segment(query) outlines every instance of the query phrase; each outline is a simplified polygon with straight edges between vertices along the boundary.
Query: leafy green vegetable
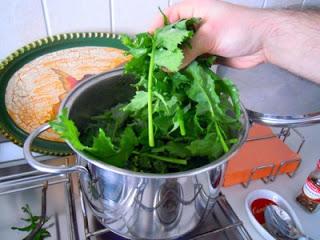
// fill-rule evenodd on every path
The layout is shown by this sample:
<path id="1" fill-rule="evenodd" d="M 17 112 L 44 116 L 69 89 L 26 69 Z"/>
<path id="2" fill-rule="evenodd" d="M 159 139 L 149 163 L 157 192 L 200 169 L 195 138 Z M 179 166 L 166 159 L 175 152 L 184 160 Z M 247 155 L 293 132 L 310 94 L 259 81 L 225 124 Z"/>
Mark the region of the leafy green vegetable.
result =
<path id="1" fill-rule="evenodd" d="M 144 91 L 137 91 L 135 95 L 129 104 L 125 106 L 123 110 L 126 111 L 135 112 L 140 110 L 145 107 L 148 103 L 148 93 Z"/>
<path id="2" fill-rule="evenodd" d="M 199 57 L 184 69 L 179 70 L 183 57 L 183 48 L 189 46 L 189 41 L 195 33 L 195 25 L 199 24 L 200 19 L 194 18 L 186 19 L 170 24 L 164 15 L 164 26 L 153 33 L 140 33 L 134 37 L 122 36 L 122 43 L 128 47 L 128 53 L 133 57 L 125 66 L 125 73 L 134 76 L 137 80 L 134 85 L 136 92 L 128 103 L 119 104 L 92 118 L 89 122 L 87 128 L 81 130 L 81 135 L 73 122 L 68 119 L 67 110 L 64 110 L 57 120 L 51 122 L 51 126 L 65 139 L 69 141 L 77 150 L 82 151 L 106 163 L 136 171 L 162 173 L 182 171 L 206 164 L 218 158 L 230 149 L 233 144 L 237 143 L 239 132 L 242 126 L 240 121 L 241 111 L 238 92 L 231 80 L 223 79 L 210 70 L 215 57 Z"/>
<path id="3" fill-rule="evenodd" d="M 72 146 L 79 150 L 82 150 L 86 147 L 80 142 L 79 137 L 80 133 L 79 132 L 73 121 L 68 119 L 67 109 L 63 109 L 61 114 L 58 117 L 58 119 L 49 123 L 53 130 L 57 133 L 64 139 L 68 140 Z"/>
<path id="4" fill-rule="evenodd" d="M 31 232 L 37 225 L 40 220 L 40 216 L 36 216 L 32 214 L 30 206 L 27 204 L 20 209 L 28 216 L 25 218 L 20 219 L 30 224 L 24 227 L 11 227 L 12 230 L 16 230 L 26 232 Z M 48 232 L 47 228 L 43 227 L 35 234 L 34 240 L 42 240 L 51 236 L 50 232 Z M 45 223 L 49 221 L 49 218 L 46 218 Z"/>

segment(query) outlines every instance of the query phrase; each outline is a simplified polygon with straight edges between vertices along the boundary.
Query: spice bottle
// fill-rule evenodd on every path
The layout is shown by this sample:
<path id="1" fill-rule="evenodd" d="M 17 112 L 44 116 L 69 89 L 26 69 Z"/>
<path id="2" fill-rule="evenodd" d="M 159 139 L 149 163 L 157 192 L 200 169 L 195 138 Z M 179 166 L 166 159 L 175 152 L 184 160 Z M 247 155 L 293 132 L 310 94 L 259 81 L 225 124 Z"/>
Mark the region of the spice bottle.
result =
<path id="1" fill-rule="evenodd" d="M 318 160 L 316 169 L 310 173 L 302 189 L 301 193 L 297 196 L 296 200 L 308 211 L 311 213 L 316 212 L 320 207 L 320 160 Z"/>

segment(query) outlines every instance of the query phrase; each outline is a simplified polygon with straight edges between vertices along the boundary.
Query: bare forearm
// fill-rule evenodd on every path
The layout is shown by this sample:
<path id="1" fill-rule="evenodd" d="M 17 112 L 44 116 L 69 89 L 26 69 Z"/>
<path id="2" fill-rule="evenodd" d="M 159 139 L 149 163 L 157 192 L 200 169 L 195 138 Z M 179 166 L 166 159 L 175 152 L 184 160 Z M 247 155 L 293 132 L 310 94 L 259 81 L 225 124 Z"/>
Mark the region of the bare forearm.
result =
<path id="1" fill-rule="evenodd" d="M 270 10 L 266 12 L 266 19 L 265 23 L 268 30 L 263 34 L 265 34 L 263 46 L 265 55 L 268 62 L 275 64 L 301 76 L 311 80 L 320 84 L 320 11 L 309 10 L 307 11 L 275 10 Z"/>

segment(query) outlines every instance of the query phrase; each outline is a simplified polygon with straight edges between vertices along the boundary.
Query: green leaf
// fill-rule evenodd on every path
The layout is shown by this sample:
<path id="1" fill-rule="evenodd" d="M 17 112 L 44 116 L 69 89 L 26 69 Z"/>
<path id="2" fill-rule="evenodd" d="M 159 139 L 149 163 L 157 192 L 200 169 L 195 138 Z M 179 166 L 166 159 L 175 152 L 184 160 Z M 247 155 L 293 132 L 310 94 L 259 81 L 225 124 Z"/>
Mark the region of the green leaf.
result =
<path id="1" fill-rule="evenodd" d="M 169 110 L 168 105 L 166 101 L 162 95 L 156 91 L 153 91 L 154 96 L 160 100 L 160 101 L 163 105 L 166 112 L 169 113 Z"/>
<path id="2" fill-rule="evenodd" d="M 239 93 L 236 86 L 235 86 L 231 80 L 227 79 L 219 79 L 217 82 L 217 87 L 218 85 L 221 89 L 221 91 L 231 98 L 235 115 L 235 116 L 238 120 L 241 114 L 240 100 Z"/>
<path id="3" fill-rule="evenodd" d="M 225 140 L 225 136 L 224 135 L 223 130 L 219 125 L 218 119 L 219 115 L 222 119 L 228 117 L 221 108 L 219 104 L 220 104 L 220 99 L 216 92 L 214 83 L 214 79 L 213 79 L 209 69 L 203 67 L 196 62 L 194 62 L 186 68 L 186 72 L 189 76 L 193 78 L 193 83 L 187 93 L 189 97 L 198 103 L 198 110 L 205 111 L 206 107 L 211 114 L 212 121 L 214 122 L 215 130 L 218 136 L 218 138 L 225 152 L 229 152 L 229 148 Z"/>
<path id="4" fill-rule="evenodd" d="M 163 17 L 163 24 L 166 25 L 170 24 L 168 17 L 167 17 L 161 9 L 159 6 L 158 8 Z"/>
<path id="5" fill-rule="evenodd" d="M 217 134 L 213 133 L 209 133 L 204 137 L 206 138 L 192 141 L 190 145 L 186 147 L 191 152 L 193 156 L 197 156 L 201 157 L 206 156 L 210 157 L 213 160 L 217 158 L 223 154 L 223 149 L 219 141 Z"/>
<path id="6" fill-rule="evenodd" d="M 147 57 L 142 57 L 138 58 L 133 58 L 127 63 L 126 63 L 124 71 L 125 73 L 135 75 L 133 76 L 139 77 L 140 80 L 138 84 L 140 86 L 146 85 L 146 79 L 144 76 L 147 72 L 148 71 L 145 64 L 148 60 Z"/>
<path id="7" fill-rule="evenodd" d="M 146 55 L 149 50 L 148 49 L 152 47 L 152 36 L 148 33 L 140 33 L 142 34 L 138 34 L 133 38 L 132 38 L 127 35 L 122 35 L 121 38 L 122 43 L 129 48 L 128 53 L 132 54 L 134 58 L 142 57 L 140 56 Z"/>
<path id="8" fill-rule="evenodd" d="M 187 92 L 187 95 L 193 100 L 198 103 L 198 108 L 201 109 L 201 112 L 205 112 L 206 108 L 211 113 L 213 118 L 215 119 L 215 112 L 219 112 L 223 113 L 219 106 L 220 101 L 219 97 L 216 93 L 214 81 L 197 62 L 194 62 L 186 68 L 186 72 L 193 80 L 192 84 L 190 88 Z"/>
<path id="9" fill-rule="evenodd" d="M 161 67 L 163 67 L 173 72 L 178 71 L 179 67 L 181 64 L 183 59 L 183 55 L 182 50 L 178 49 L 172 50 L 174 51 L 170 51 L 163 49 L 159 49 L 159 50 L 155 52 L 155 64 Z"/>
<path id="10" fill-rule="evenodd" d="M 179 44 L 183 44 L 181 43 L 187 38 L 191 38 L 193 34 L 192 31 L 185 30 L 174 28 L 174 23 L 173 25 L 169 25 L 160 29 L 155 33 L 156 35 L 156 45 L 165 48 L 170 51 L 173 51 L 177 49 Z"/>
<path id="11" fill-rule="evenodd" d="M 140 110 L 146 106 L 148 102 L 148 93 L 144 91 L 137 91 L 135 95 L 131 100 L 129 104 L 124 107 L 123 110 L 126 111 L 135 112 Z"/>
<path id="12" fill-rule="evenodd" d="M 176 23 L 175 24 L 175 28 L 186 30 L 185 29 L 192 31 L 191 30 L 194 32 L 195 31 L 194 28 L 196 25 L 200 24 L 201 20 L 201 18 L 193 18 L 195 17 L 192 18 L 181 20 Z"/>
<path id="13" fill-rule="evenodd" d="M 28 222 L 26 223 L 30 224 L 24 227 L 11 227 L 12 230 L 16 230 L 20 231 L 27 232 L 31 233 L 36 227 L 40 220 L 40 216 L 34 216 L 31 211 L 30 206 L 27 204 L 21 208 L 23 211 L 27 216 L 27 218 L 22 218 L 22 220 Z M 43 226 L 42 227 L 36 234 L 34 238 L 34 240 L 42 240 L 46 238 L 51 236 L 50 232 L 48 232 L 47 228 Z M 44 223 L 48 222 L 50 218 L 47 217 L 44 222 Z"/>
<path id="14" fill-rule="evenodd" d="M 237 135 L 241 127 L 239 94 L 232 82 L 223 80 L 210 69 L 215 57 L 201 56 L 184 69 L 179 71 L 180 66 L 183 60 L 183 50 L 186 46 L 190 46 L 189 41 L 195 33 L 196 26 L 201 20 L 196 18 L 184 19 L 172 24 L 169 23 L 167 17 L 163 14 L 165 25 L 153 33 L 142 33 L 132 37 L 123 35 L 121 39 L 123 43 L 128 49 L 126 54 L 130 54 L 132 58 L 125 66 L 125 73 L 134 76 L 137 81 L 134 85 L 136 93 L 127 103 L 113 107 L 102 114 L 93 117 L 87 127 L 80 135 L 74 123 L 67 118 L 67 114 L 56 121 L 53 125 L 75 148 L 82 150 L 102 161 L 123 168 L 127 168 L 134 171 L 162 173 L 182 171 L 201 166 L 220 157 L 223 153 L 229 151 L 229 147 L 238 141 Z"/>
<path id="15" fill-rule="evenodd" d="M 85 149 L 85 146 L 80 142 L 79 137 L 80 134 L 78 130 L 73 121 L 68 119 L 68 112 L 67 108 L 64 108 L 61 113 L 56 120 L 49 122 L 49 124 L 55 132 L 56 132 L 64 139 L 70 142 L 70 144 L 76 148 L 77 150 L 81 150 Z"/>
<path id="16" fill-rule="evenodd" d="M 138 145 L 138 140 L 132 128 L 128 127 L 124 130 L 124 131 L 121 137 L 120 144 L 120 148 L 118 152 L 112 156 L 107 158 L 106 161 L 108 163 L 114 165 L 118 167 L 125 167 L 126 163 L 133 151 L 136 145 Z"/>
<path id="17" fill-rule="evenodd" d="M 176 156 L 182 158 L 186 158 L 190 156 L 191 154 L 190 150 L 187 148 L 186 148 L 185 144 L 180 143 L 172 141 L 171 141 L 166 144 L 166 145 L 156 148 L 152 149 L 152 152 L 158 153 L 167 152 L 169 156 Z"/>
<path id="18" fill-rule="evenodd" d="M 102 160 L 107 160 L 108 158 L 116 153 L 116 150 L 115 150 L 110 138 L 106 136 L 104 131 L 101 129 L 99 129 L 99 132 L 97 137 L 94 137 L 93 142 L 93 146 L 91 147 L 87 147 L 86 146 L 85 151 L 90 153 L 94 156 Z"/>
<path id="19" fill-rule="evenodd" d="M 179 91 L 182 87 L 182 89 L 187 86 L 191 84 L 192 83 L 191 79 L 179 72 L 175 72 L 177 73 L 174 73 L 172 77 L 173 87 L 175 91 Z"/>

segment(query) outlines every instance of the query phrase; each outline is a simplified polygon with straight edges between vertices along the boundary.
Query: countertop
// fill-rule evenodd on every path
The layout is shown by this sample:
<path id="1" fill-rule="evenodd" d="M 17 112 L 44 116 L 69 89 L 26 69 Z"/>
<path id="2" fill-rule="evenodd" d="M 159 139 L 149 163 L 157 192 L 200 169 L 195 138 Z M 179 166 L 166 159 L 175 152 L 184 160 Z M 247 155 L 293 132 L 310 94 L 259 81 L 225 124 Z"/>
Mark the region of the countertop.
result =
<path id="1" fill-rule="evenodd" d="M 299 193 L 303 184 L 304 184 L 306 178 L 309 174 L 316 167 L 316 162 L 320 157 L 319 145 L 320 141 L 320 125 L 311 126 L 297 129 L 305 137 L 306 141 L 300 153 L 302 158 L 302 161 L 301 165 L 293 178 L 290 178 L 286 175 L 278 176 L 274 182 L 266 184 L 259 180 L 251 182 L 248 188 L 245 188 L 239 185 L 221 189 L 226 196 L 230 204 L 238 216 L 243 222 L 246 229 L 247 229 L 253 240 L 262 240 L 265 238 L 262 238 L 251 223 L 245 209 L 245 197 L 251 192 L 257 189 L 268 189 L 278 193 L 280 195 L 287 200 L 299 218 L 305 233 L 316 240 L 320 239 L 320 231 L 319 227 L 320 219 L 320 211 L 312 214 L 308 213 L 296 202 L 295 198 Z M 288 145 L 293 148 L 297 146 L 299 139 L 293 136 L 287 140 Z M 314 225 L 317 223 L 318 226 Z"/>
<path id="2" fill-rule="evenodd" d="M 292 115 L 316 112 L 320 112 L 320 85 L 315 84 L 276 66 L 269 64 L 263 64 L 254 68 L 245 70 L 239 70 L 220 66 L 217 70 L 218 74 L 224 77 L 232 79 L 239 89 L 241 101 L 248 108 L 259 112 L 286 115 Z M 268 189 L 276 192 L 286 199 L 299 217 L 306 234 L 308 234 L 316 240 L 320 240 L 320 228 L 315 226 L 315 223 L 320 224 L 320 211 L 314 214 L 309 214 L 299 206 L 295 199 L 299 193 L 309 173 L 315 168 L 317 159 L 320 159 L 320 151 L 319 147 L 320 139 L 320 124 L 308 127 L 296 129 L 304 136 L 306 141 L 300 153 L 302 158 L 301 165 L 293 178 L 290 178 L 286 175 L 279 176 L 274 182 L 265 184 L 260 180 L 251 182 L 247 190 L 240 185 L 222 189 L 228 200 L 254 240 L 261 240 L 263 239 L 255 229 L 249 220 L 244 204 L 246 196 L 251 192 L 257 189 Z M 292 135 L 288 139 L 287 143 L 291 148 L 296 150 L 300 140 Z M 278 128 L 273 130 L 277 132 Z"/>

